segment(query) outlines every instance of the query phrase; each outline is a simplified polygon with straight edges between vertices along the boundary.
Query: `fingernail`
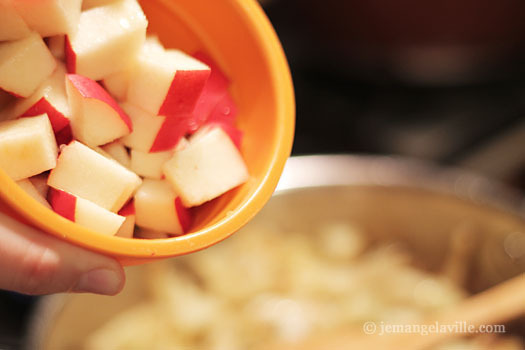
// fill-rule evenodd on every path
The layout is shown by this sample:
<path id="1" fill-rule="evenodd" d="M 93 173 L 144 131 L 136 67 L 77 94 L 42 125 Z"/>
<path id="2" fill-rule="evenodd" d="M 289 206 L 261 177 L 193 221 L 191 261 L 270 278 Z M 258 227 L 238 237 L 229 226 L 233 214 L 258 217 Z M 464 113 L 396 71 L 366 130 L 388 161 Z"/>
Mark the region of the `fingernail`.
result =
<path id="1" fill-rule="evenodd" d="M 76 285 L 73 289 L 74 292 L 83 292 L 107 295 L 115 295 L 122 289 L 122 278 L 120 274 L 113 270 L 109 269 L 96 269 L 83 274 Z"/>

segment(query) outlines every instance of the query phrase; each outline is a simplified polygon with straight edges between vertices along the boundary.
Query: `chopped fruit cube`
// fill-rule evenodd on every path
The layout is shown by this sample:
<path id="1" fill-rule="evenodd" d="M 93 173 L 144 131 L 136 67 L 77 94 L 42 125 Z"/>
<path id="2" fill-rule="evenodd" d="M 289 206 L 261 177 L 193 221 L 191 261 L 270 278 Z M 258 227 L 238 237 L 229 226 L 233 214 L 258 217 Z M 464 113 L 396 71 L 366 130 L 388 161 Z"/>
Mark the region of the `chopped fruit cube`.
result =
<path id="1" fill-rule="evenodd" d="M 210 68 L 192 57 L 178 50 L 153 50 L 147 51 L 143 50 L 139 56 L 129 83 L 128 101 L 155 115 L 160 115 L 171 117 L 188 114 L 192 112 L 206 82 L 210 74 Z"/>
<path id="2" fill-rule="evenodd" d="M 16 98 L 10 94 L 2 90 L 0 90 L 0 121 L 8 119 L 7 118 L 3 112 L 4 108 L 5 108 L 9 105 L 14 102 Z"/>
<path id="3" fill-rule="evenodd" d="M 135 225 L 135 215 L 125 216 L 125 220 L 115 235 L 116 236 L 126 238 L 133 238 Z"/>
<path id="4" fill-rule="evenodd" d="M 236 127 L 237 107 L 230 93 L 230 80 L 213 59 L 202 52 L 191 56 L 179 50 L 165 48 L 155 35 L 146 35 L 148 22 L 137 0 L 0 0 L 0 167 L 27 193 L 45 206 L 73 222 L 103 234 L 129 238 L 167 238 L 189 232 L 192 220 L 190 208 L 211 200 L 247 181 L 250 176 L 241 155 L 242 132 Z"/>
<path id="5" fill-rule="evenodd" d="M 135 191 L 140 186 L 141 181 L 138 176 L 115 161 L 107 158 L 77 141 L 73 141 L 68 145 L 63 148 L 58 158 L 56 167 L 51 171 L 48 180 L 48 185 L 57 189 L 69 192 L 76 196 L 86 199 L 102 207 L 111 211 L 116 212 L 129 200 Z"/>
<path id="6" fill-rule="evenodd" d="M 125 69 L 109 75 L 102 80 L 104 86 L 110 94 L 118 100 L 122 101 L 126 100 L 127 96 L 127 92 L 129 87 L 129 81 L 133 71 L 136 64 L 136 58 L 132 63 Z M 158 38 L 155 36 L 147 36 L 145 41 L 142 47 L 141 52 L 145 52 L 155 50 L 162 52 L 164 49 Z"/>
<path id="7" fill-rule="evenodd" d="M 147 239 L 161 239 L 170 238 L 171 236 L 165 232 L 158 231 L 137 227 L 134 235 L 136 238 Z"/>
<path id="8" fill-rule="evenodd" d="M 168 233 L 174 235 L 182 234 L 188 230 L 190 225 L 190 216 L 188 211 L 182 204 L 170 185 L 167 181 L 157 180 L 145 179 L 135 195 L 134 200 L 136 220 L 136 224 L 141 227 L 149 229 Z"/>
<path id="9" fill-rule="evenodd" d="M 57 59 L 63 61 L 65 60 L 65 35 L 57 35 L 46 38 L 46 42 L 49 49 L 52 55 Z"/>
<path id="10" fill-rule="evenodd" d="M 158 152 L 170 150 L 177 146 L 184 138 L 188 131 L 189 127 L 190 118 L 166 118 L 156 137 L 154 142 L 149 151 L 152 152 Z"/>
<path id="11" fill-rule="evenodd" d="M 179 142 L 175 148 L 168 151 L 156 152 L 143 152 L 131 149 L 131 164 L 130 169 L 137 174 L 147 178 L 160 179 L 164 178 L 163 169 L 162 171 L 163 166 L 172 156 L 174 151 L 181 150 L 187 146 L 188 142 L 185 138 L 181 138 Z"/>
<path id="12" fill-rule="evenodd" d="M 38 32 L 42 37 L 46 37 L 61 34 L 74 34 L 78 26 L 81 9 L 82 0 L 15 0 L 13 3 L 18 12 L 30 28 Z"/>
<path id="13" fill-rule="evenodd" d="M 226 122 L 207 122 L 207 124 L 201 128 L 204 128 L 202 129 L 209 128 L 220 127 L 227 134 L 238 149 L 240 150 L 242 142 L 243 134 L 243 132 L 231 124 L 230 124 Z"/>
<path id="14" fill-rule="evenodd" d="M 24 179 L 22 180 L 17 181 L 17 183 L 25 192 L 36 200 L 43 205 L 51 209 L 51 207 L 47 201 L 45 196 L 44 198 L 41 193 L 36 189 L 32 182 L 28 179 Z"/>
<path id="15" fill-rule="evenodd" d="M 207 122 L 218 122 L 225 123 L 230 125 L 234 125 L 238 112 L 237 107 L 229 93 L 226 93 L 218 102 L 210 113 L 207 118 Z"/>
<path id="16" fill-rule="evenodd" d="M 93 147 L 89 147 L 98 153 L 109 159 L 114 160 L 116 160 L 113 157 L 102 148 L 97 146 Z"/>
<path id="17" fill-rule="evenodd" d="M 55 167 L 58 150 L 52 128 L 47 115 L 43 115 L 35 117 L 6 121 L 0 123 L 0 167 L 15 181 L 33 176 Z"/>
<path id="18" fill-rule="evenodd" d="M 67 192 L 51 188 L 48 194 L 48 200 L 51 205 L 53 210 L 60 215 L 69 220 L 75 222 L 76 202 L 77 197 Z"/>
<path id="19" fill-rule="evenodd" d="M 129 81 L 129 77 L 131 73 L 129 70 L 124 70 L 109 75 L 102 80 L 102 83 L 105 88 L 113 97 L 119 101 L 122 101 L 126 100 L 127 92 Z"/>
<path id="20" fill-rule="evenodd" d="M 118 214 L 125 217 L 125 220 L 119 230 L 116 234 L 116 236 L 127 238 L 132 238 L 134 234 L 135 222 L 135 209 L 133 200 L 132 200 L 127 204 L 120 210 Z"/>
<path id="21" fill-rule="evenodd" d="M 127 217 L 125 216 L 135 215 L 135 210 L 134 201 L 132 198 L 118 213 L 119 215 L 123 216 Z"/>
<path id="22" fill-rule="evenodd" d="M 128 135 L 122 138 L 122 141 L 125 146 L 144 152 L 149 152 L 157 137 L 166 118 L 162 116 L 155 116 L 143 110 L 128 103 L 123 103 L 121 106 L 124 111 L 128 114 L 132 122 L 134 130 Z"/>
<path id="23" fill-rule="evenodd" d="M 67 125 L 67 126 L 57 133 L 55 135 L 57 144 L 59 145 L 68 144 L 73 140 L 72 130 L 71 129 L 71 125 Z"/>
<path id="24" fill-rule="evenodd" d="M 49 201 L 53 210 L 62 216 L 82 226 L 102 234 L 109 235 L 115 235 L 125 220 L 124 217 L 109 211 L 89 201 L 66 192 L 51 188 L 49 195 Z"/>
<path id="25" fill-rule="evenodd" d="M 147 35 L 146 39 L 142 48 L 143 52 L 147 51 L 151 52 L 152 50 L 155 51 L 155 50 L 160 52 L 164 51 L 164 47 L 161 42 L 157 35 Z"/>
<path id="26" fill-rule="evenodd" d="M 230 96 L 228 90 L 230 83 L 228 79 L 217 64 L 208 56 L 205 54 L 200 52 L 193 55 L 193 56 L 211 67 L 211 74 L 193 111 L 193 122 L 191 126 L 190 132 L 194 132 L 208 120 L 212 114 L 216 115 L 224 114 L 225 111 L 232 121 L 235 119 L 237 109 Z M 226 111 L 225 107 L 229 107 Z"/>
<path id="27" fill-rule="evenodd" d="M 192 133 L 198 130 L 202 126 L 210 122 L 219 122 L 234 126 L 238 112 L 237 108 L 229 93 L 227 92 L 218 100 L 214 98 L 213 94 L 204 91 L 192 115 L 192 122 L 190 125 L 189 132 Z"/>
<path id="28" fill-rule="evenodd" d="M 193 117 L 191 121 L 189 132 L 190 134 L 204 127 L 219 126 L 228 134 L 236 146 L 240 149 L 243 135 L 241 131 L 235 127 L 235 122 L 238 112 L 236 105 L 228 90 L 229 85 L 229 81 L 218 65 L 208 56 L 203 53 L 198 53 L 193 56 L 202 61 L 210 66 L 212 70 L 210 77 L 208 80 L 193 112 Z"/>
<path id="29" fill-rule="evenodd" d="M 27 117 L 39 115 L 46 113 L 50 120 L 55 135 L 64 128 L 69 125 L 70 111 L 65 86 L 65 77 L 66 73 L 64 65 L 59 64 L 51 76 L 38 88 L 36 92 L 29 97 L 24 99 L 19 99 L 13 103 L 2 112 L 6 119 L 12 119 L 20 117 Z"/>
<path id="30" fill-rule="evenodd" d="M 111 74 L 122 70 L 133 62 L 144 42 L 146 34 L 147 20 L 136 0 L 120 0 L 82 12 L 80 18 L 78 30 L 75 35 L 68 36 L 66 40 L 66 61 L 68 72 L 81 74 L 95 80 L 99 80 Z"/>
<path id="31" fill-rule="evenodd" d="M 47 184 L 47 181 L 48 173 L 42 173 L 29 178 L 29 179 L 35 188 L 40 194 L 43 198 L 47 198 L 48 191 L 49 187 Z"/>
<path id="32" fill-rule="evenodd" d="M 163 169 L 166 177 L 180 197 L 185 206 L 189 207 L 196 206 L 215 198 L 248 180 L 248 171 L 240 153 L 228 135 L 219 127 L 212 127 L 200 130 L 191 137 L 188 144 L 185 148 L 174 153 L 173 157 L 165 164 Z"/>
<path id="33" fill-rule="evenodd" d="M 128 103 L 123 103 L 121 106 L 124 110 L 130 116 L 134 129 L 132 133 L 122 138 L 123 144 L 128 147 L 137 151 L 146 152 L 160 152 L 174 149 L 184 137 L 188 129 L 188 120 L 181 118 L 168 118 L 161 116 L 155 116 L 143 110 Z"/>
<path id="34" fill-rule="evenodd" d="M 165 162 L 169 160 L 174 153 L 171 151 L 157 152 L 153 153 L 149 153 L 138 151 L 131 149 L 131 170 L 137 174 L 144 177 L 154 179 L 160 180 L 163 176 L 162 168 Z"/>
<path id="35" fill-rule="evenodd" d="M 101 147 L 104 151 L 108 153 L 111 157 L 127 168 L 130 168 L 131 164 L 131 160 L 128 151 L 124 145 L 119 141 L 115 141 Z"/>
<path id="36" fill-rule="evenodd" d="M 6 41 L 22 39 L 30 34 L 30 30 L 27 25 L 15 9 L 13 3 L 17 0 L 0 0 L 0 41 Z"/>
<path id="37" fill-rule="evenodd" d="M 92 8 L 101 6 L 106 5 L 119 0 L 83 0 L 82 3 L 82 11 L 87 10 Z"/>
<path id="38" fill-rule="evenodd" d="M 211 73 L 208 81 L 206 84 L 206 88 L 210 90 L 218 93 L 222 96 L 228 88 L 230 84 L 230 81 L 226 75 L 217 63 L 207 54 L 203 52 L 196 52 L 193 57 L 207 65 L 211 68 Z"/>
<path id="39" fill-rule="evenodd" d="M 5 42 L 0 42 L 0 88 L 18 97 L 27 97 L 31 95 L 45 79 L 51 75 L 56 67 L 56 61 L 41 38 L 37 33 L 34 32 L 23 39 Z"/>
<path id="40" fill-rule="evenodd" d="M 128 115 L 124 112 L 113 98 L 96 82 L 86 77 L 75 74 L 67 74 L 66 85 L 67 93 L 72 112 L 71 121 L 73 136 L 80 141 L 90 146 L 96 146 L 108 143 L 118 138 L 128 134 L 132 131 L 132 123 Z"/>

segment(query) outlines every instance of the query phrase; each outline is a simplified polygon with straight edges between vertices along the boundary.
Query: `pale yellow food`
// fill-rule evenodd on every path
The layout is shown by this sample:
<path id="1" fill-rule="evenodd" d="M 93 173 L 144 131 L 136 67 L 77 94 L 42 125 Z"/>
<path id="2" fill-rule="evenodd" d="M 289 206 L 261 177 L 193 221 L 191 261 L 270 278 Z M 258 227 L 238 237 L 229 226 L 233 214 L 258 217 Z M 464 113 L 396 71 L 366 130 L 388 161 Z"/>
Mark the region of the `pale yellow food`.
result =
<path id="1" fill-rule="evenodd" d="M 444 276 L 431 274 L 413 267 L 411 257 L 397 244 L 370 247 L 363 231 L 345 223 L 334 222 L 326 224 L 313 235 L 291 230 L 254 229 L 235 236 L 225 242 L 205 251 L 170 261 L 148 266 L 149 285 L 151 298 L 118 315 L 94 332 L 85 342 L 85 349 L 92 350 L 143 349 L 161 350 L 169 349 L 248 350 L 276 341 L 283 342 L 300 340 L 311 334 L 343 327 L 361 332 L 363 323 L 369 321 L 396 324 L 417 324 L 422 322 L 426 314 L 453 305 L 466 296 L 466 292 L 454 284 Z M 521 349 L 520 342 L 513 337 L 486 336 L 455 340 L 435 348 L 461 350 L 486 348 L 503 349 Z"/>
<path id="2" fill-rule="evenodd" d="M 15 181 L 21 180 L 36 175 L 53 168 L 56 166 L 56 159 L 58 151 L 50 122 L 46 114 L 39 116 L 14 120 L 5 122 L 0 125 L 0 167 Z"/>

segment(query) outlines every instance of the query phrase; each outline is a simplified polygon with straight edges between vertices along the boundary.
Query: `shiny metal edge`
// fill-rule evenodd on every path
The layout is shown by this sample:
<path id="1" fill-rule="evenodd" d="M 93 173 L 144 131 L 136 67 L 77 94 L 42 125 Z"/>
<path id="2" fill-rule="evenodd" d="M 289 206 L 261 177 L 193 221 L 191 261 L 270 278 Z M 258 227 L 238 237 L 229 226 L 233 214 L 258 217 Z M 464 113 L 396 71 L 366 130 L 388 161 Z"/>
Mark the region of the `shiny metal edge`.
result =
<path id="1" fill-rule="evenodd" d="M 276 194 L 303 188 L 330 186 L 347 186 L 351 185 L 360 186 L 407 187 L 414 189 L 422 189 L 451 195 L 480 204 L 496 207 L 522 216 L 525 208 L 524 196 L 521 192 L 494 180 L 461 168 L 449 167 L 430 162 L 395 156 L 366 156 L 344 155 L 315 155 L 291 157 L 288 161 L 276 189 Z"/>

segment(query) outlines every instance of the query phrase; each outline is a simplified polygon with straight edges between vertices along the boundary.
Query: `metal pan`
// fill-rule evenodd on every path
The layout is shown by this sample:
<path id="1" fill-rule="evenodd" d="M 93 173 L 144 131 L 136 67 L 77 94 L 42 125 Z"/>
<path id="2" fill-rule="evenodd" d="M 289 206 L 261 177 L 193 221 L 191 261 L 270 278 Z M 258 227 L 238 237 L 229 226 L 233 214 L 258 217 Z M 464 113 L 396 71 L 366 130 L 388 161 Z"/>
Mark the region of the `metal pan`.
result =
<path id="1" fill-rule="evenodd" d="M 373 242 L 404 242 L 421 268 L 431 271 L 440 271 L 446 259 L 451 238 L 466 222 L 473 231 L 474 254 L 464 263 L 468 275 L 465 286 L 469 292 L 475 293 L 525 271 L 525 221 L 522 215 L 522 195 L 480 176 L 457 169 L 445 169 L 436 165 L 389 157 L 309 156 L 291 158 L 287 164 L 276 193 L 264 209 L 244 228 L 235 235 L 248 234 L 248 230 L 258 225 L 271 225 L 275 227 L 292 227 L 306 232 L 320 221 L 332 220 L 347 221 L 362 228 Z M 41 298 L 29 326 L 26 349 L 53 349 L 78 348 L 78 341 L 113 314 L 141 300 L 146 296 L 144 267 L 134 267 L 128 269 L 128 285 L 119 297 L 104 297 L 89 295 L 59 295 Z M 525 334 L 523 323 L 518 322 L 510 330 L 523 338 Z M 207 254 L 205 250 L 195 254 Z"/>

